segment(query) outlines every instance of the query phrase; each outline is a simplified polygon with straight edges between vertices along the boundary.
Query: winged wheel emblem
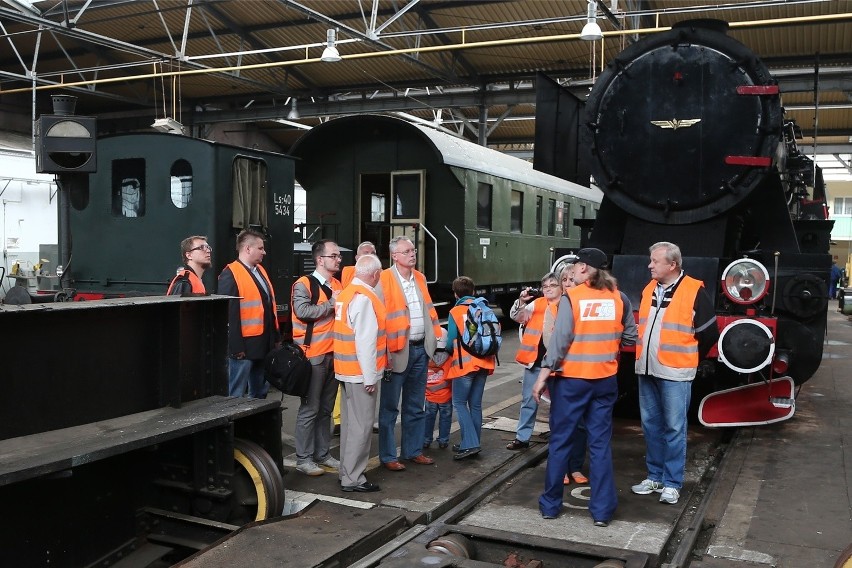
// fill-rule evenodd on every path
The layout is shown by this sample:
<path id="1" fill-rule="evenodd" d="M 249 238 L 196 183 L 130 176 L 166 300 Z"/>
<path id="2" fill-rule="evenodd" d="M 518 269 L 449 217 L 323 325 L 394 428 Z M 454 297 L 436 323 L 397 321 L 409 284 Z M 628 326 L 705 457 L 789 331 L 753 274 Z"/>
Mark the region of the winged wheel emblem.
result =
<path id="1" fill-rule="evenodd" d="M 670 120 L 658 120 L 660 121 L 653 120 L 649 122 L 654 125 L 664 129 L 669 129 L 676 130 L 680 128 L 685 128 L 693 126 L 701 121 L 701 119 L 685 119 L 681 120 L 675 119 Z"/>

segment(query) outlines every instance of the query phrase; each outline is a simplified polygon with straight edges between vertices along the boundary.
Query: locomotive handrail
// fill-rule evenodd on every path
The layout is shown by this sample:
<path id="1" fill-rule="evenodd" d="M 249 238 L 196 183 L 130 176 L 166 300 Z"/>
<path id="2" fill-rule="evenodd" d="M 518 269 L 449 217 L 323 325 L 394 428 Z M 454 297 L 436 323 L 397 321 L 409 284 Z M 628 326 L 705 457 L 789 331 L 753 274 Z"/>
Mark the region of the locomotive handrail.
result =
<path id="1" fill-rule="evenodd" d="M 445 230 L 453 237 L 456 243 L 455 252 L 456 262 L 455 277 L 458 278 L 459 274 L 459 240 L 449 228 L 445 224 L 444 226 Z"/>
<path id="2" fill-rule="evenodd" d="M 437 239 L 422 223 L 418 223 L 425 233 L 429 235 L 433 239 L 434 243 L 434 280 L 427 280 L 427 283 L 430 284 L 437 282 L 438 278 L 438 268 L 437 245 Z"/>

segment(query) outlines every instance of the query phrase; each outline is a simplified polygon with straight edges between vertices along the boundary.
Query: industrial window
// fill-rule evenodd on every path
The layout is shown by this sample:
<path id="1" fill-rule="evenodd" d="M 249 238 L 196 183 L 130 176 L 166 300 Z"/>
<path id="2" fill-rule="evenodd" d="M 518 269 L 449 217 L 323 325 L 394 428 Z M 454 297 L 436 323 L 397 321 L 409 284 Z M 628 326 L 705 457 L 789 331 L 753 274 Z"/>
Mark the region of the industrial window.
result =
<path id="1" fill-rule="evenodd" d="M 571 220 L 570 211 L 570 202 L 563 202 L 562 217 L 562 235 L 565 239 L 569 237 L 570 224 Z"/>
<path id="2" fill-rule="evenodd" d="M 112 216 L 131 218 L 142 217 L 145 213 L 145 195 L 146 191 L 145 160 L 140 158 L 114 160 L 112 164 Z"/>
<path id="3" fill-rule="evenodd" d="M 832 213 L 834 215 L 852 215 L 852 197 L 838 197 L 834 199 L 834 205 Z"/>
<path id="4" fill-rule="evenodd" d="M 511 217 L 510 224 L 510 230 L 514 233 L 523 233 L 523 194 L 521 191 L 513 190 L 511 192 L 511 208 L 510 213 Z"/>
<path id="5" fill-rule="evenodd" d="M 580 208 L 580 217 L 581 219 L 585 219 L 586 217 L 586 207 L 585 205 L 581 205 Z"/>
<path id="6" fill-rule="evenodd" d="M 480 182 L 479 181 L 477 191 L 477 228 L 481 229 L 492 230 L 492 199 L 493 185 Z"/>
<path id="7" fill-rule="evenodd" d="M 193 177 L 192 168 L 188 161 L 183 159 L 179 159 L 172 164 L 170 175 L 170 194 L 172 203 L 178 208 L 186 208 L 190 203 L 192 196 Z"/>
<path id="8" fill-rule="evenodd" d="M 371 193 L 371 214 L 370 218 L 372 222 L 386 222 L 386 195 L 377 193 Z"/>
<path id="9" fill-rule="evenodd" d="M 536 196 L 536 234 L 540 235 L 542 234 L 543 214 L 543 196 Z"/>
<path id="10" fill-rule="evenodd" d="M 555 236 L 556 232 L 556 199 L 548 199 L 548 223 L 547 234 L 550 236 Z"/>

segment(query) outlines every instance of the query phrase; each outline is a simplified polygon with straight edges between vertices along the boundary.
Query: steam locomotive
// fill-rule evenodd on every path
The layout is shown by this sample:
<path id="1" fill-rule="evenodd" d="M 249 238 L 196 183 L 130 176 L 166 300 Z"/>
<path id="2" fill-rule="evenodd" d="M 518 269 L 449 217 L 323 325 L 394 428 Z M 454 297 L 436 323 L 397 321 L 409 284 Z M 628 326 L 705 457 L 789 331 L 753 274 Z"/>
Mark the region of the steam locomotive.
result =
<path id="1" fill-rule="evenodd" d="M 590 92 L 580 136 L 594 180 L 605 194 L 587 244 L 609 252 L 619 285 L 636 306 L 648 279 L 648 246 L 661 240 L 680 245 L 685 273 L 702 280 L 715 302 L 721 336 L 709 362 L 703 362 L 693 388 L 712 392 L 697 411 L 703 423 L 713 426 L 768 423 L 789 418 L 794 410 L 794 389 L 812 377 L 820 365 L 826 322 L 830 265 L 829 242 L 833 221 L 828 220 L 825 188 L 820 169 L 796 148 L 797 125 L 785 120 L 779 87 L 762 61 L 749 49 L 726 34 L 727 23 L 714 21 L 688 21 L 631 45 L 610 62 Z M 632 369 L 621 372 L 632 379 Z"/>

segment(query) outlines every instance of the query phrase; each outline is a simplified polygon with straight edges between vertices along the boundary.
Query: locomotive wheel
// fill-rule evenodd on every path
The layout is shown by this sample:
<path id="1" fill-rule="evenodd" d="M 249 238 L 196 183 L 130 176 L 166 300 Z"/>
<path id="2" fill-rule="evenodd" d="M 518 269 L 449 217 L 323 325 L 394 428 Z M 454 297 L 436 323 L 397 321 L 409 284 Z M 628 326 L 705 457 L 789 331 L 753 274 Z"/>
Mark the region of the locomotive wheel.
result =
<path id="1" fill-rule="evenodd" d="M 261 520 L 280 515 L 283 509 L 285 497 L 283 479 L 272 457 L 259 445 L 248 440 L 238 438 L 234 439 L 234 457 L 236 464 L 233 486 L 234 494 L 234 506 L 228 521 L 234 524 L 244 524 L 248 522 Z"/>

